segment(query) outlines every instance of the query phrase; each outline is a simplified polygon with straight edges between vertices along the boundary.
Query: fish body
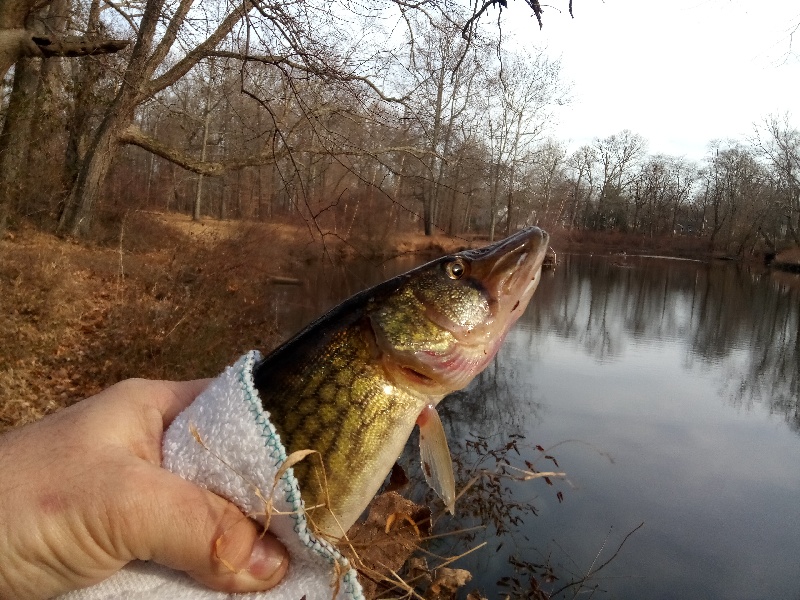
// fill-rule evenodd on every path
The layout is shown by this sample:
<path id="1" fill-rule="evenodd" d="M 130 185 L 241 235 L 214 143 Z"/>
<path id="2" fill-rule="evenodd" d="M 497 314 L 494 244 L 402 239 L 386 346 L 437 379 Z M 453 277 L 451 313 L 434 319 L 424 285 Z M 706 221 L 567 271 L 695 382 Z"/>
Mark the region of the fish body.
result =
<path id="1" fill-rule="evenodd" d="M 259 362 L 254 369 L 254 382 L 288 453 L 310 449 L 318 452 L 293 466 L 312 526 L 328 538 L 339 539 L 360 515 L 386 477 L 417 423 L 420 427 L 423 468 L 427 479 L 451 510 L 454 499 L 452 464 L 435 406 L 446 395 L 467 385 L 492 360 L 510 327 L 524 311 L 540 279 L 541 265 L 548 246 L 548 235 L 537 228 L 530 228 L 489 246 L 442 257 L 353 296 L 324 315 Z"/>

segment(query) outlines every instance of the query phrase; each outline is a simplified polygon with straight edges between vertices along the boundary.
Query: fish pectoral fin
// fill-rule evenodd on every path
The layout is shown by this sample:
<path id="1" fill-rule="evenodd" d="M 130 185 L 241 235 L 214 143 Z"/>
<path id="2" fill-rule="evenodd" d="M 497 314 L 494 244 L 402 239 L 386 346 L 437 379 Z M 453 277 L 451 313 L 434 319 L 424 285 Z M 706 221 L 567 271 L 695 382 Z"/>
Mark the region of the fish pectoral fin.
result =
<path id="1" fill-rule="evenodd" d="M 434 406 L 428 405 L 422 411 L 417 420 L 420 430 L 419 439 L 423 473 L 428 484 L 444 502 L 447 511 L 454 515 L 455 491 L 455 485 L 452 461 L 441 420 Z"/>

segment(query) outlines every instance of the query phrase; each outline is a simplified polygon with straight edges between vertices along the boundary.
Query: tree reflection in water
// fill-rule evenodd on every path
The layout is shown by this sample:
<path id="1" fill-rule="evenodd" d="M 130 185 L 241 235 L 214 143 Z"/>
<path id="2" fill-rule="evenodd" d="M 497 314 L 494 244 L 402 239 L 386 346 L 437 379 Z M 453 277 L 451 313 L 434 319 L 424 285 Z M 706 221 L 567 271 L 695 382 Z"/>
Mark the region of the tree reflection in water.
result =
<path id="1" fill-rule="evenodd" d="M 794 432 L 800 432 L 800 292 L 766 271 L 728 264 L 629 257 L 618 259 L 572 255 L 546 276 L 527 312 L 494 362 L 468 389 L 445 400 L 440 407 L 463 485 L 478 467 L 486 467 L 487 449 L 502 450 L 508 441 L 515 441 L 514 450 L 502 455 L 516 466 L 540 454 L 534 445 L 554 424 L 549 415 L 566 399 L 551 391 L 559 388 L 540 365 L 563 361 L 566 377 L 589 378 L 579 392 L 602 405 L 613 400 L 621 385 L 634 388 L 640 404 L 669 403 L 682 390 L 683 380 L 704 381 L 681 401 L 701 412 L 685 419 L 701 429 L 717 422 L 703 420 L 714 389 L 733 409 L 750 411 L 759 406 L 786 420 Z M 611 556 L 629 531 L 641 522 L 632 510 L 613 514 L 613 499 L 608 510 L 615 533 L 608 539 L 587 533 L 584 556 L 577 556 L 541 521 L 553 519 L 556 493 L 562 492 L 572 511 L 581 499 L 571 500 L 572 488 L 562 482 L 551 489 L 539 482 L 505 482 L 477 487 L 460 500 L 456 519 L 442 518 L 439 531 L 486 527 L 463 538 L 438 541 L 433 551 L 452 556 L 485 541 L 488 546 L 460 564 L 478 575 L 476 582 L 490 597 L 511 592 L 511 597 L 532 597 L 535 588 L 526 584 L 532 574 L 538 587 L 551 593 L 563 590 L 559 597 L 571 597 L 577 587 L 562 589 Z M 664 348 L 679 355 L 677 366 L 655 364 L 654 371 L 665 370 L 655 381 L 667 380 L 667 389 L 647 390 L 649 374 L 627 366 L 631 358 L 652 353 Z M 585 584 L 582 590 L 607 591 L 614 597 L 634 597 L 644 589 L 661 595 L 677 589 L 657 589 L 658 576 L 644 575 L 645 584 L 607 584 L 605 571 Z M 631 434 L 646 437 L 648 429 L 662 427 L 662 435 L 691 435 L 653 409 L 639 409 L 639 431 Z M 693 552 L 710 552 L 710 560 L 735 561 L 736 548 L 724 549 L 725 541 L 707 540 L 708 549 L 690 545 L 680 550 L 690 557 Z M 655 477 L 674 476 L 702 449 L 691 447 Z M 736 512 L 725 496 L 716 496 L 719 507 L 707 515 L 695 515 L 702 531 L 718 513 Z M 725 587 L 706 573 L 684 574 L 686 586 Z M 637 558 L 670 578 L 669 567 L 657 565 L 664 559 L 656 554 Z M 714 454 L 702 457 L 715 478 L 727 478 L 725 466 L 717 468 Z M 658 539 L 660 522 L 651 515 L 651 530 L 647 525 L 635 535 Z M 414 441 L 406 450 L 406 464 L 412 472 L 419 467 Z M 590 373 L 583 373 L 579 356 L 589 357 L 599 368 Z M 613 577 L 640 578 L 635 566 L 626 566 Z M 647 489 L 647 470 L 626 473 Z M 629 502 L 634 508 L 649 501 L 631 489 Z M 598 424 L 600 430 L 620 428 L 612 415 Z M 605 372 L 626 379 L 608 387 Z M 657 448 L 668 447 L 669 437 L 652 439 Z M 560 429 L 569 437 L 579 436 L 568 423 Z M 654 544 L 688 543 L 668 537 Z M 676 516 L 670 509 L 661 517 L 668 521 Z M 576 485 L 591 485 L 583 474 Z M 736 443 L 736 431 L 727 436 L 728 443 Z M 558 461 L 566 446 L 552 452 Z M 486 440 L 481 452 L 476 452 L 476 442 Z M 624 561 L 627 548 L 623 548 L 617 560 Z M 601 546 L 605 554 L 592 559 Z M 708 597 L 726 598 L 722 591 Z M 565 469 L 569 478 L 575 463 Z M 769 452 L 764 445 L 752 450 Z M 553 466 L 537 463 L 539 470 Z M 553 536 L 542 540 L 544 530 Z M 782 462 L 783 457 L 763 457 Z M 724 570 L 718 577 L 731 578 Z M 696 483 L 700 490 L 709 483 Z"/>
<path id="2" fill-rule="evenodd" d="M 746 408 L 756 403 L 766 404 L 771 412 L 783 415 L 796 431 L 800 432 L 798 405 L 800 390 L 800 282 L 796 276 L 775 277 L 768 271 L 723 263 L 705 264 L 688 261 L 627 257 L 624 262 L 589 256 L 566 256 L 559 272 L 540 287 L 526 321 L 534 332 L 554 333 L 577 342 L 599 361 L 613 361 L 621 355 L 626 343 L 668 339 L 677 341 L 685 347 L 685 365 L 687 369 L 704 368 L 728 359 L 730 366 L 719 391 L 735 406 Z"/>
<path id="3" fill-rule="evenodd" d="M 439 407 L 458 469 L 458 483 L 462 487 L 479 467 L 497 471 L 504 459 L 521 468 L 538 457 L 535 468 L 547 471 L 556 468 L 535 446 L 575 438 L 595 446 L 562 445 L 551 452 L 576 488 L 564 482 L 489 480 L 472 488 L 457 504 L 457 517 L 440 517 L 437 532 L 486 526 L 465 536 L 438 539 L 428 550 L 450 557 L 486 541 L 487 546 L 455 565 L 471 570 L 476 577 L 473 585 L 492 597 L 511 592 L 513 597 L 531 597 L 533 587 L 508 588 L 514 577 L 524 585 L 533 574 L 544 589 L 552 593 L 610 558 L 628 532 L 646 521 L 609 566 L 583 588 L 620 598 L 701 596 L 710 598 L 785 597 L 797 577 L 786 575 L 800 549 L 800 527 L 791 524 L 800 487 L 791 466 L 800 454 L 800 415 L 800 295 L 797 276 L 778 277 L 766 271 L 728 264 L 630 257 L 565 256 L 555 272 L 547 272 L 529 308 L 503 346 L 496 361 L 465 390 L 446 399 Z M 305 311 L 293 320 L 293 330 L 335 302 L 392 272 L 373 273 L 373 267 L 350 265 L 341 274 L 328 268 L 314 286 L 321 297 L 314 301 L 291 289 Z M 410 440 L 403 458 L 404 467 L 421 482 L 417 439 Z M 764 421 L 766 412 L 789 423 L 786 436 Z M 414 498 L 440 505 L 423 484 L 413 491 Z M 596 450 L 611 452 L 618 459 L 612 467 Z M 576 587 L 565 589 L 558 597 L 573 597 Z M 282 306 L 291 307 L 294 298 L 288 296 Z M 396 273 L 414 265 L 395 265 Z"/>

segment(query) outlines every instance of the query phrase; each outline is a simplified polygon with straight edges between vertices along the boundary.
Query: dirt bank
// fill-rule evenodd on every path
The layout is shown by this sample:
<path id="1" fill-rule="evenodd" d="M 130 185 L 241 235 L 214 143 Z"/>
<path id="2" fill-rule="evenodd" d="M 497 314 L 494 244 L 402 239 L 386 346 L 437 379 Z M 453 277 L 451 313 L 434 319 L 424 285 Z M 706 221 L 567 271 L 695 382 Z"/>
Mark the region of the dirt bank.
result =
<path id="1" fill-rule="evenodd" d="M 298 236 L 290 227 L 278 226 L 234 232 L 228 224 L 199 225 L 175 216 L 141 215 L 129 218 L 121 232 L 98 243 L 77 243 L 29 229 L 12 232 L 0 244 L 0 429 L 30 421 L 130 376 L 178 379 L 211 376 L 246 348 L 272 348 L 278 341 L 274 325 L 266 320 L 258 302 L 273 292 L 268 277 L 291 272 L 291 265 L 307 259 L 305 247 L 290 244 Z"/>
<path id="2" fill-rule="evenodd" d="M 777 254 L 771 264 L 771 266 L 777 269 L 794 273 L 800 273 L 800 246 L 797 247 L 789 248 Z"/>

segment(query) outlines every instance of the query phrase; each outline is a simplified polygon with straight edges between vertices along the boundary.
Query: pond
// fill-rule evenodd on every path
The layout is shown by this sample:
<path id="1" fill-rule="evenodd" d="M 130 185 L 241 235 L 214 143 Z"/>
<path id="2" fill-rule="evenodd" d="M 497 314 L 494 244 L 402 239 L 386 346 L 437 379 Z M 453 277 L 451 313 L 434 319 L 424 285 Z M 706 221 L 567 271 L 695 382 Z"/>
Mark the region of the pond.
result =
<path id="1" fill-rule="evenodd" d="M 545 276 L 525 315 L 508 337 L 495 362 L 465 390 L 439 405 L 463 485 L 478 466 L 493 469 L 499 456 L 519 467 L 566 472 L 566 480 L 496 481 L 497 485 L 476 485 L 457 504 L 457 518 L 440 518 L 437 531 L 471 527 L 491 516 L 488 527 L 438 542 L 430 550 L 449 557 L 487 543 L 454 564 L 476 576 L 466 589 L 479 588 L 487 597 L 534 597 L 529 575 L 535 573 L 542 588 L 566 598 L 588 595 L 607 598 L 704 598 L 713 599 L 800 598 L 800 294 L 770 274 L 728 264 L 636 257 L 597 257 L 572 255 Z M 320 296 L 298 305 L 299 292 L 287 290 L 279 319 L 291 330 L 341 298 L 408 266 L 349 268 L 337 275 L 328 269 L 314 286 Z M 412 440 L 402 462 L 412 472 L 418 462 Z"/>

